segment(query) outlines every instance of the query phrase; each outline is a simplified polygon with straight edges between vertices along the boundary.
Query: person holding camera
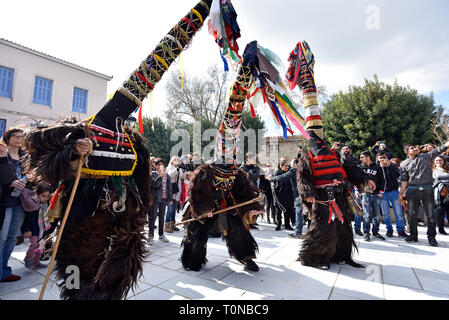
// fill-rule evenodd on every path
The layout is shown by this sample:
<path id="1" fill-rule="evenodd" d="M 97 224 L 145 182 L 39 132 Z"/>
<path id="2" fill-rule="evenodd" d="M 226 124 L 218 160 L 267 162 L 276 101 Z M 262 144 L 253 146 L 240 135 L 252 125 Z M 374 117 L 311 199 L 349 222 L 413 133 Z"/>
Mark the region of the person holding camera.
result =
<path id="1" fill-rule="evenodd" d="M 405 239 L 408 242 L 418 242 L 417 218 L 418 210 L 418 205 L 422 200 L 428 221 L 427 232 L 428 241 L 431 246 L 438 246 L 436 239 L 436 224 L 434 210 L 435 202 L 433 192 L 433 179 L 432 174 L 431 161 L 444 152 L 449 146 L 449 140 L 446 144 L 431 151 L 423 154 L 415 145 L 408 145 L 404 146 L 404 151 L 409 157 L 401 163 L 401 189 L 399 195 L 399 200 L 402 204 L 404 192 L 407 188 L 407 195 L 409 214 L 410 232 L 410 236 Z"/>
<path id="2" fill-rule="evenodd" d="M 392 153 L 387 147 L 384 141 L 377 141 L 375 145 L 371 148 L 371 153 L 375 155 L 376 155 L 380 152 L 386 152 L 387 154 L 388 159 L 392 159 L 393 158 L 393 154 Z"/>
<path id="3" fill-rule="evenodd" d="M 382 150 L 377 156 L 381 168 L 385 183 L 384 188 L 384 192 L 381 198 L 382 198 L 381 205 L 384 223 L 386 223 L 387 231 L 386 237 L 393 237 L 393 228 L 390 216 L 390 202 L 394 212 L 396 221 L 396 229 L 399 237 L 405 238 L 408 237 L 405 230 L 404 216 L 402 210 L 402 206 L 398 199 L 399 193 L 399 186 L 398 179 L 400 175 L 399 167 L 388 158 L 388 153 Z"/>
<path id="4" fill-rule="evenodd" d="M 380 166 L 372 162 L 370 151 L 363 151 L 360 156 L 360 160 L 362 163 L 361 167 L 367 176 L 368 175 L 370 180 L 374 181 L 376 186 L 374 190 L 367 186 L 361 192 L 355 187 L 355 193 L 357 198 L 361 198 L 363 211 L 363 225 L 364 241 L 370 241 L 370 227 L 372 223 L 373 236 L 381 240 L 386 240 L 383 236 L 379 234 L 379 227 L 380 221 L 379 217 L 380 213 L 380 205 L 383 192 L 384 180 L 382 175 Z"/>

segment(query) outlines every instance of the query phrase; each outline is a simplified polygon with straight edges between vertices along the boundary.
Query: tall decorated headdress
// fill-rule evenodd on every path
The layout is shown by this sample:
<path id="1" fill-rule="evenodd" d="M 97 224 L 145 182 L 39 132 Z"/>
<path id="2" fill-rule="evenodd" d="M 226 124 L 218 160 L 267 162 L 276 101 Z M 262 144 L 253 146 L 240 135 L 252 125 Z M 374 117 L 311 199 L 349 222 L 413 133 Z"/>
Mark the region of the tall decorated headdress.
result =
<path id="1" fill-rule="evenodd" d="M 315 59 L 307 42 L 303 41 L 298 43 L 295 48 L 291 53 L 289 58 L 290 64 L 286 77 L 289 83 L 290 90 L 292 90 L 298 85 L 302 92 L 306 117 L 306 129 L 310 136 L 309 143 L 309 154 L 314 183 L 320 186 L 334 184 L 341 182 L 346 178 L 346 173 L 341 164 L 335 152 L 328 147 L 324 138 L 323 125 L 318 105 L 317 92 L 314 75 L 314 67 Z M 333 211 L 329 201 L 330 215 L 330 219 Z M 336 211 L 339 215 L 340 219 L 343 223 L 343 219 L 337 209 Z"/>
<path id="2" fill-rule="evenodd" d="M 304 103 L 306 128 L 309 134 L 313 134 L 324 140 L 323 125 L 318 104 L 316 84 L 315 85 L 314 69 L 315 59 L 306 40 L 298 43 L 290 54 L 289 59 L 290 65 L 286 76 L 289 85 L 289 89 L 292 90 L 298 85 L 302 93 Z"/>
<path id="3" fill-rule="evenodd" d="M 241 56 L 239 54 L 239 48 L 237 43 L 237 39 L 240 38 L 240 29 L 237 20 L 237 14 L 230 0 L 213 0 L 210 12 L 210 18 L 208 25 L 209 33 L 213 35 L 217 44 L 220 46 L 220 54 L 223 60 L 225 72 L 229 70 L 228 64 L 231 63 L 232 65 L 237 64 L 242 62 Z"/>
<path id="4" fill-rule="evenodd" d="M 129 77 L 100 111 L 90 119 L 88 125 L 93 134 L 93 152 L 89 157 L 89 162 L 82 170 L 84 174 L 111 176 L 128 176 L 132 174 L 137 162 L 136 154 L 131 141 L 124 129 L 124 122 L 137 108 L 141 107 L 142 102 L 153 89 L 174 61 L 189 44 L 196 33 L 202 26 L 209 13 L 212 0 L 203 0 L 190 10 L 188 14 L 181 19 L 157 45 L 151 53 Z"/>
<path id="5" fill-rule="evenodd" d="M 288 140 L 288 133 L 293 134 L 293 132 L 289 126 L 289 121 L 294 124 L 305 137 L 309 140 L 309 135 L 303 127 L 304 119 L 298 111 L 293 101 L 289 95 L 287 88 L 281 79 L 280 74 L 275 65 L 280 63 L 280 59 L 270 50 L 258 45 L 257 41 L 253 41 L 246 46 L 243 56 L 243 61 L 238 70 L 238 76 L 232 87 L 227 107 L 222 118 L 217 136 L 214 160 L 226 163 L 235 163 L 237 155 L 242 116 L 243 111 L 246 101 L 249 103 L 252 117 L 256 116 L 252 100 L 259 98 L 263 99 L 264 104 L 267 105 L 275 121 L 282 129 L 284 138 Z"/>

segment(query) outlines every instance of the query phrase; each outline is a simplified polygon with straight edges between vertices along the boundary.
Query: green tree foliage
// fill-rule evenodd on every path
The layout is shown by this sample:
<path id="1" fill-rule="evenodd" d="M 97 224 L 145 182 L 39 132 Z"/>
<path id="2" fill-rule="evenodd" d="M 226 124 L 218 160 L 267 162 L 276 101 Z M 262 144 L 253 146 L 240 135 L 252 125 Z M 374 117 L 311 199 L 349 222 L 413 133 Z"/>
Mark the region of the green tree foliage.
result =
<path id="1" fill-rule="evenodd" d="M 403 146 L 407 144 L 421 144 L 433 141 L 433 134 L 431 128 L 431 124 L 436 112 L 436 107 L 432 96 L 423 95 L 408 86 L 404 88 L 395 82 L 392 86 L 379 81 L 376 75 L 373 81 L 366 79 L 364 86 L 351 86 L 348 91 L 332 95 L 328 101 L 324 103 L 322 114 L 325 134 L 330 143 L 337 141 L 347 143 L 352 147 L 354 153 L 358 153 L 372 147 L 378 141 L 384 141 L 395 157 L 404 158 Z"/>
<path id="2" fill-rule="evenodd" d="M 170 158 L 170 148 L 176 143 L 170 141 L 170 137 L 172 129 L 167 126 L 160 118 L 156 117 L 154 119 L 154 131 L 152 128 L 153 121 L 148 117 L 143 116 L 143 122 L 144 136 L 146 139 L 146 143 L 149 149 L 152 156 L 159 157 L 163 159 L 167 165 Z"/>

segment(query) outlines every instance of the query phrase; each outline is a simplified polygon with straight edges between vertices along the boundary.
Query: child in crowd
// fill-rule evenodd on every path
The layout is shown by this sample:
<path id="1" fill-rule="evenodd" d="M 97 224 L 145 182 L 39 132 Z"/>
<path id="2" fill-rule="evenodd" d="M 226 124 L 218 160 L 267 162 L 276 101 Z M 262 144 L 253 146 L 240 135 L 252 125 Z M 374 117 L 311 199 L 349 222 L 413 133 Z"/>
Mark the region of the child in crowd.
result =
<path id="1" fill-rule="evenodd" d="M 26 268 L 37 269 L 42 268 L 46 268 L 46 265 L 40 263 L 40 259 L 45 247 L 44 240 L 44 231 L 50 228 L 50 224 L 45 221 L 45 214 L 47 210 L 50 197 L 51 187 L 45 184 L 42 184 L 38 186 L 36 191 L 31 191 L 27 194 L 25 201 L 29 203 L 24 205 L 24 210 L 26 213 L 25 220 L 22 226 L 22 230 L 24 237 L 30 239 L 30 245 L 24 260 Z M 26 209 L 31 210 L 36 208 L 36 210 L 28 211 Z"/>

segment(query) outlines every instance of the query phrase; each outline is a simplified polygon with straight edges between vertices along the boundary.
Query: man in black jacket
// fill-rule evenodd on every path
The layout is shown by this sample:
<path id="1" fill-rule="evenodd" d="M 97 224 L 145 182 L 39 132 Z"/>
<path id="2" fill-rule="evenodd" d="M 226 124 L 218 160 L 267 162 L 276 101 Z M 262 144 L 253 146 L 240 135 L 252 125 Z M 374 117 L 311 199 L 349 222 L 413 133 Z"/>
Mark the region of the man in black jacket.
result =
<path id="1" fill-rule="evenodd" d="M 152 180 L 152 184 L 151 188 L 153 199 L 153 203 L 150 208 L 149 215 L 149 233 L 148 244 L 151 245 L 153 241 L 154 235 L 154 226 L 156 217 L 159 217 L 158 227 L 159 239 L 164 242 L 170 241 L 165 237 L 164 232 L 164 220 L 165 212 L 167 205 L 172 204 L 172 188 L 171 181 L 169 175 L 165 171 L 164 163 L 160 158 L 156 163 L 156 168 L 151 172 Z"/>
<path id="2" fill-rule="evenodd" d="M 293 192 L 291 183 L 289 179 L 282 179 L 281 181 L 277 182 L 270 179 L 274 185 L 273 194 L 275 197 L 275 204 L 277 220 L 277 226 L 274 230 L 278 231 L 281 229 L 282 219 L 282 212 L 284 215 L 284 222 L 286 230 L 293 230 L 290 224 L 290 220 L 295 225 L 294 201 Z M 279 176 L 283 174 L 288 172 L 290 168 L 287 160 L 281 160 L 279 167 L 280 168 L 274 172 L 274 177 Z"/>
<path id="3" fill-rule="evenodd" d="M 360 160 L 362 163 L 360 166 L 369 177 L 370 180 L 374 181 L 377 189 L 373 190 L 368 187 L 360 191 L 356 187 L 356 196 L 362 199 L 363 217 L 363 223 L 364 241 L 370 241 L 370 227 L 372 223 L 373 236 L 381 240 L 386 240 L 383 236 L 379 234 L 380 214 L 380 205 L 383 192 L 384 181 L 380 166 L 372 162 L 370 151 L 363 151 L 360 156 Z"/>
<path id="4" fill-rule="evenodd" d="M 276 176 L 271 178 L 269 182 L 286 183 L 291 185 L 294 199 L 295 216 L 296 224 L 296 228 L 295 232 L 288 235 L 293 238 L 303 239 L 302 231 L 303 225 L 302 205 L 301 198 L 299 195 L 297 184 L 297 167 L 299 160 L 297 159 L 293 159 L 290 165 L 290 169 L 285 173 Z"/>
<path id="5" fill-rule="evenodd" d="M 393 237 L 393 228 L 390 216 L 390 201 L 394 212 L 396 220 L 396 227 L 398 236 L 405 238 L 409 236 L 405 232 L 405 227 L 404 218 L 401 205 L 398 200 L 399 192 L 399 184 L 398 180 L 400 176 L 399 167 L 388 159 L 388 153 L 382 150 L 377 156 L 382 171 L 384 183 L 384 192 L 382 196 L 381 204 L 383 219 L 387 227 L 387 237 Z"/>

